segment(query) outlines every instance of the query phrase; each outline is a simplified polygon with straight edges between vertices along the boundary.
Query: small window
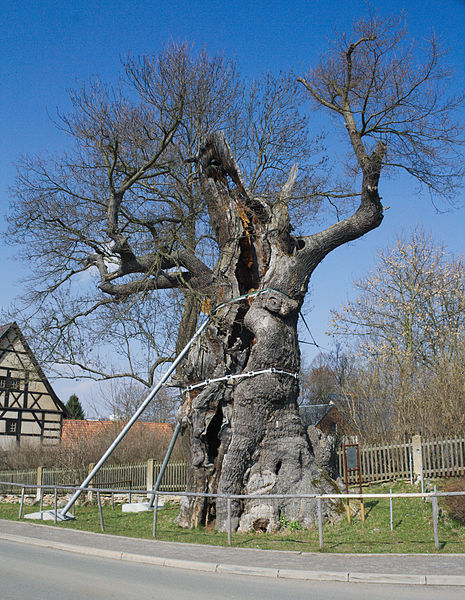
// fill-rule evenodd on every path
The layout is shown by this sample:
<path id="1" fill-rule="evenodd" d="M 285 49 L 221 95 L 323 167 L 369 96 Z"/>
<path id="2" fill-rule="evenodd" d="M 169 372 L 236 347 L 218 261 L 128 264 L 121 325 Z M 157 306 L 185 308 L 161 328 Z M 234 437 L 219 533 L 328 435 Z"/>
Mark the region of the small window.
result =
<path id="1" fill-rule="evenodd" d="M 18 421 L 14 419 L 6 419 L 6 433 L 12 435 L 16 434 L 18 431 Z"/>
<path id="2" fill-rule="evenodd" d="M 2 376 L 1 378 L 0 376 L 0 390 L 8 390 L 19 391 L 20 389 L 20 380 L 21 379 Z"/>
<path id="3" fill-rule="evenodd" d="M 19 391 L 20 381 L 18 378 L 14 377 L 6 377 L 2 376 L 4 377 L 0 377 L 0 390 L 8 390 Z"/>

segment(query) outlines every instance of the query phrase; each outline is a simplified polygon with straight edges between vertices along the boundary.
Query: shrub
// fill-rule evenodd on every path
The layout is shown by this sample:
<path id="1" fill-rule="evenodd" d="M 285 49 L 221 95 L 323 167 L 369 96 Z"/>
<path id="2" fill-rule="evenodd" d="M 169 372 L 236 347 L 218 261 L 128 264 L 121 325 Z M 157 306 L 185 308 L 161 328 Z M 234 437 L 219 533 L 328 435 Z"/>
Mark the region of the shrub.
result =
<path id="1" fill-rule="evenodd" d="M 465 495 L 460 496 L 450 496 L 444 497 L 444 504 L 448 514 L 452 519 L 465 526 Z M 465 478 L 449 480 L 444 487 L 444 492 L 465 491 Z"/>
<path id="2" fill-rule="evenodd" d="M 21 446 L 6 450 L 0 450 L 0 470 L 25 470 L 34 469 L 40 466 L 76 470 L 80 473 L 79 478 L 87 474 L 89 463 L 97 462 L 115 438 L 122 427 L 122 423 L 114 422 L 114 427 L 108 427 L 94 435 L 69 441 L 65 441 L 55 446 L 39 446 L 22 442 Z M 164 457 L 171 438 L 171 431 L 154 432 L 146 430 L 136 424 L 127 435 L 108 460 L 107 464 L 132 464 L 145 462 L 149 457 L 161 462 Z M 171 459 L 175 461 L 184 459 L 181 440 L 177 440 Z"/>

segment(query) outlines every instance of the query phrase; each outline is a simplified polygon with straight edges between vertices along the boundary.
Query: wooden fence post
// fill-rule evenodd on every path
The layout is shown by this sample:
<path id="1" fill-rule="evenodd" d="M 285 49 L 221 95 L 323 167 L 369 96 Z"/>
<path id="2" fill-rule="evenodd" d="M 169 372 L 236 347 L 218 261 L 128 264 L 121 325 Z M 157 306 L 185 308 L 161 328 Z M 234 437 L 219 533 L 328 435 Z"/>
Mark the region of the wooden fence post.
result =
<path id="1" fill-rule="evenodd" d="M 88 493 L 87 491 L 87 499 L 90 504 L 93 500 L 93 494 L 90 490 Z M 95 465 L 94 463 L 90 463 L 88 466 L 88 474 L 90 474 L 93 469 Z M 91 480 L 89 483 L 90 488 L 91 487 L 92 487 L 93 482 Z"/>
<path id="2" fill-rule="evenodd" d="M 40 466 L 37 469 L 36 485 L 40 486 L 42 485 L 43 475 L 43 468 L 44 467 Z M 36 502 L 40 501 L 41 497 L 41 489 L 39 486 L 36 490 L 36 496 L 35 500 Z"/>
<path id="3" fill-rule="evenodd" d="M 423 470 L 422 447 L 422 441 L 420 435 L 416 435 L 412 437 L 413 467 L 414 475 L 418 478 L 422 476 Z"/>
<path id="4" fill-rule="evenodd" d="M 148 459 L 147 461 L 146 484 L 146 490 L 152 490 L 154 485 L 154 479 L 153 475 L 154 471 L 154 459 Z M 147 493 L 147 498 L 151 498 L 151 493 Z"/>

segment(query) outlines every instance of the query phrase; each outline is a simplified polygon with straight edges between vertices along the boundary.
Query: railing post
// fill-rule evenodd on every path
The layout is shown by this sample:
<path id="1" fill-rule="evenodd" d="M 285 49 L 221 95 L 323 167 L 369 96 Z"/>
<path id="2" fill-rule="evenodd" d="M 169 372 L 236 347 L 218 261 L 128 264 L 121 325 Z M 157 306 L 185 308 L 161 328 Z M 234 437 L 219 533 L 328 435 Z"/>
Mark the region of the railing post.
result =
<path id="1" fill-rule="evenodd" d="M 228 541 L 228 545 L 231 545 L 232 541 L 232 536 L 231 509 L 231 499 L 229 496 L 227 499 L 227 525 Z"/>
<path id="2" fill-rule="evenodd" d="M 158 501 L 158 493 L 155 493 L 154 504 L 153 526 L 153 530 L 152 532 L 153 538 L 156 538 L 157 522 Z M 149 489 L 151 488 L 146 488 Z"/>
<path id="3" fill-rule="evenodd" d="M 21 519 L 22 517 L 23 507 L 24 501 L 25 489 L 26 488 L 22 487 L 21 498 L 20 505 L 19 514 L 18 518 Z"/>
<path id="4" fill-rule="evenodd" d="M 434 542 L 436 549 L 439 549 L 439 545 L 438 524 L 438 500 L 437 495 L 434 494 L 432 497 L 432 502 L 433 522 Z"/>
<path id="5" fill-rule="evenodd" d="M 99 514 L 100 523 L 102 532 L 104 532 L 104 524 L 102 508 L 100 491 L 99 489 L 97 492 L 97 498 Z"/>
<path id="6" fill-rule="evenodd" d="M 319 538 L 319 546 L 320 550 L 322 550 L 324 541 L 323 538 L 323 524 L 322 505 L 321 498 L 317 498 L 317 510 L 318 516 Z"/>
<path id="7" fill-rule="evenodd" d="M 57 524 L 57 486 L 54 486 L 54 523 Z"/>
<path id="8" fill-rule="evenodd" d="M 390 493 L 391 495 L 389 501 L 390 499 L 390 530 L 393 531 L 393 502 L 392 493 L 392 489 L 390 489 Z"/>

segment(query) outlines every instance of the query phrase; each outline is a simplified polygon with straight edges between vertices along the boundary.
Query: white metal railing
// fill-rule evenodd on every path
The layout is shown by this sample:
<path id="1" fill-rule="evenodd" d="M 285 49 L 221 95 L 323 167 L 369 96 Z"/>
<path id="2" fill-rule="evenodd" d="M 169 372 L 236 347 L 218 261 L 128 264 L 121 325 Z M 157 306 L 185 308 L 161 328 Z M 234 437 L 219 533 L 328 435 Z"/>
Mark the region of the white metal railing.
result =
<path id="1" fill-rule="evenodd" d="M 261 495 L 233 494 L 229 495 L 221 494 L 193 492 L 164 491 L 158 490 L 155 495 L 152 536 L 156 538 L 158 506 L 158 497 L 165 495 L 180 497 L 198 497 L 222 499 L 227 502 L 227 523 L 228 545 L 232 544 L 232 535 L 231 504 L 232 500 L 256 500 L 301 499 L 316 500 L 317 508 L 319 535 L 319 547 L 323 549 L 323 521 L 322 500 L 339 500 L 379 498 L 390 498 L 391 524 L 392 529 L 392 500 L 396 498 L 417 498 L 430 499 L 432 503 L 432 513 L 433 531 L 435 547 L 439 550 L 438 516 L 439 518 L 438 497 L 465 496 L 465 491 L 447 492 L 424 492 L 402 493 L 383 493 L 379 494 L 369 493 L 312 494 L 271 494 Z M 25 494 L 25 488 L 34 488 L 40 490 L 40 509 L 42 513 L 44 489 L 53 490 L 54 502 L 53 506 L 54 520 L 57 524 L 59 511 L 57 505 L 58 489 L 63 489 L 69 492 L 79 490 L 83 492 L 92 492 L 96 494 L 101 530 L 104 531 L 104 523 L 101 499 L 101 495 L 108 494 L 132 494 L 135 490 L 129 490 L 109 488 L 100 488 L 77 486 L 51 485 L 27 485 L 11 482 L 0 481 L 0 485 L 10 485 L 22 488 L 19 515 L 22 519 Z M 152 494 L 153 490 L 142 490 L 137 493 L 144 495 Z M 66 515 L 65 510 L 62 515 Z"/>

